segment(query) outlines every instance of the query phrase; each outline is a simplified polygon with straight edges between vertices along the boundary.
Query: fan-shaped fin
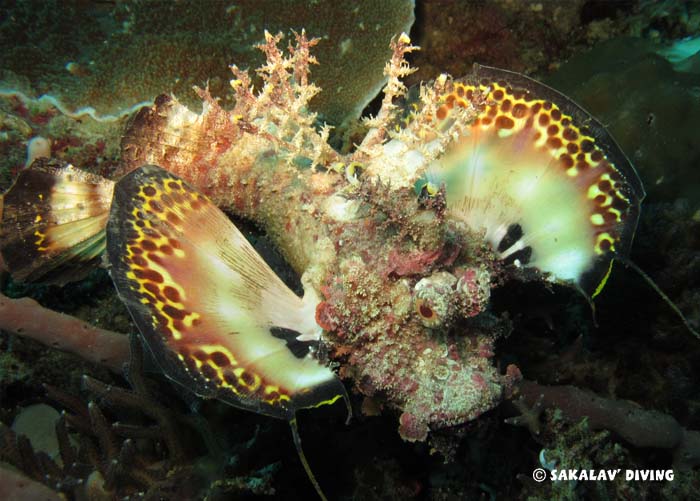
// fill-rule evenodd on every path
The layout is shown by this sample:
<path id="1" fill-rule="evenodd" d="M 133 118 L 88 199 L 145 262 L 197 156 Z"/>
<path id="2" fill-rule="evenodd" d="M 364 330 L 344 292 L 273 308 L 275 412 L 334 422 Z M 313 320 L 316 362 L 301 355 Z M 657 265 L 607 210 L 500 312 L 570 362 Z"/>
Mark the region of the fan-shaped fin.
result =
<path id="1" fill-rule="evenodd" d="M 573 282 L 589 295 L 599 292 L 609 273 L 611 260 L 617 255 L 627 255 L 635 231 L 644 190 L 633 167 L 604 127 L 580 107 L 558 92 L 529 78 L 512 72 L 476 65 L 473 74 L 465 80 L 453 82 L 437 112 L 437 120 L 447 122 L 455 109 L 477 104 L 478 116 L 466 133 L 429 169 L 427 176 L 431 183 L 446 185 L 448 210 L 451 217 L 461 220 L 475 230 L 485 232 L 485 237 L 501 257 L 541 270 L 557 281 Z"/>
<path id="2" fill-rule="evenodd" d="M 155 358 L 169 377 L 203 397 L 218 398 L 238 407 L 281 418 L 292 419 L 296 409 L 328 404 L 346 396 L 344 388 L 332 371 L 310 356 L 298 358 L 282 339 L 273 335 L 271 328 L 292 329 L 307 337 L 321 332 L 314 319 L 315 301 L 312 295 L 301 299 L 285 286 L 225 215 L 208 199 L 179 178 L 158 167 L 144 166 L 128 174 L 117 183 L 108 225 L 107 248 L 112 277 L 120 296 L 127 306 Z"/>
<path id="3" fill-rule="evenodd" d="M 3 200 L 2 220 L 0 224 L 0 251 L 9 270 L 15 279 L 29 281 L 38 280 L 61 284 L 78 279 L 98 263 L 105 246 L 105 228 L 114 186 L 113 182 L 100 176 L 83 171 L 63 162 L 43 158 L 35 161 L 29 168 L 22 170 L 14 183 L 4 195 Z"/>

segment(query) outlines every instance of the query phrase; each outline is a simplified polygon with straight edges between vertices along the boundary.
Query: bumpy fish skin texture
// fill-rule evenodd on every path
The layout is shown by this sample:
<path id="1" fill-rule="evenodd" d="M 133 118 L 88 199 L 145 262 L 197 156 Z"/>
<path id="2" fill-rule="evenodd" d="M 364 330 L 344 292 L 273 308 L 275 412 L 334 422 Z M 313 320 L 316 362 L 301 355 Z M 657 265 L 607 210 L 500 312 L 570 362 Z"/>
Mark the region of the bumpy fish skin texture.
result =
<path id="1" fill-rule="evenodd" d="M 329 146 L 327 128 L 319 128 L 307 102 L 319 91 L 309 81 L 310 42 L 302 33 L 289 57 L 276 48 L 280 38 L 267 35 L 262 90 L 253 92 L 248 75 L 234 67 L 235 108 L 226 111 L 202 89 L 203 112 L 193 113 L 172 98 L 162 97 L 135 117 L 122 142 L 123 175 L 145 164 L 156 164 L 187 182 L 219 207 L 260 224 L 301 277 L 306 292 L 318 295 L 313 320 L 323 329 L 322 346 L 339 365 L 339 375 L 365 397 L 377 399 L 399 412 L 399 431 L 406 440 L 426 440 L 430 429 L 463 424 L 497 405 L 521 375 L 512 365 L 503 374 L 494 366 L 494 342 L 509 333 L 509 322 L 488 312 L 490 289 L 527 270 L 537 277 L 575 286 L 592 295 L 603 285 L 613 258 L 628 252 L 644 191 L 632 167 L 600 124 L 560 94 L 523 76 L 478 66 L 473 74 L 457 82 L 445 74 L 418 89 L 402 109 L 398 102 L 408 94 L 400 79 L 411 71 L 403 56 L 413 48 L 404 34 L 393 45 L 394 55 L 387 69 L 389 81 L 379 115 L 367 121 L 368 132 L 354 151 L 343 155 Z M 541 201 L 561 192 L 576 200 L 572 209 L 560 196 L 547 205 L 527 198 L 528 187 Z M 537 227 L 538 219 L 560 211 L 562 218 Z M 491 156 L 501 160 L 480 164 L 473 159 Z"/>

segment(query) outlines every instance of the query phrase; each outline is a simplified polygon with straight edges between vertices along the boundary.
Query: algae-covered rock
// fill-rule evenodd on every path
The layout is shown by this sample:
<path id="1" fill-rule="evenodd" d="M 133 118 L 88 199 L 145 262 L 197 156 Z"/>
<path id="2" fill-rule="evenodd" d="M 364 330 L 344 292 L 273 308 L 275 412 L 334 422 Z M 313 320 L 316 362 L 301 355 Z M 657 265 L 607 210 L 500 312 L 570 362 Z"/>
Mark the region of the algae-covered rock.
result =
<path id="1" fill-rule="evenodd" d="M 227 67 L 234 63 L 242 68 L 259 66 L 264 57 L 254 47 L 264 40 L 264 31 L 288 33 L 305 29 L 309 36 L 322 38 L 315 53 L 319 63 L 312 76 L 316 84 L 328 91 L 313 102 L 321 113 L 322 119 L 335 124 L 358 114 L 384 83 L 383 67 L 390 55 L 389 42 L 392 37 L 409 30 L 414 20 L 412 0 L 337 2 L 329 0 L 310 2 L 255 0 L 235 2 L 183 2 L 131 0 L 114 4 L 52 1 L 16 3 L 0 23 L 3 52 L 0 56 L 0 89 L 11 90 L 25 77 L 21 91 L 30 96 L 53 95 L 69 112 L 90 106 L 99 115 L 117 114 L 143 101 L 149 101 L 161 93 L 173 93 L 186 103 L 196 102 L 192 87 L 209 85 L 213 94 L 225 99 L 230 95 L 228 82 L 233 77 Z"/>
<path id="2" fill-rule="evenodd" d="M 58 457 L 59 445 L 55 430 L 56 424 L 60 417 L 60 413 L 52 407 L 46 404 L 41 403 L 23 407 L 14 420 L 12 427 L 15 433 L 25 435 L 29 440 L 32 446 L 35 451 L 43 451 L 53 458 Z"/>
<path id="3" fill-rule="evenodd" d="M 677 72 L 668 60 L 655 53 L 656 47 L 648 41 L 637 39 L 616 39 L 603 44 L 586 53 L 576 56 L 561 66 L 559 70 L 548 79 L 549 84 L 570 96 L 605 124 L 640 173 L 650 197 L 666 198 L 680 196 L 700 199 L 700 171 L 696 168 L 700 158 L 700 149 L 697 144 L 697 119 L 700 115 L 700 101 L 698 97 L 700 75 Z"/>

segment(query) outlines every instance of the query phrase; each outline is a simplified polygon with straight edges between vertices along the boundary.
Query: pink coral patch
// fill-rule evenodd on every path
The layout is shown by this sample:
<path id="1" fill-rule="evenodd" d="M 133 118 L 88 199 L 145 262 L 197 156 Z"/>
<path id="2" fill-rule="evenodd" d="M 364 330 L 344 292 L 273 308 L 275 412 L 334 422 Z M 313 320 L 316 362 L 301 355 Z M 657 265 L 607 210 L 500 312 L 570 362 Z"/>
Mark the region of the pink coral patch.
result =
<path id="1" fill-rule="evenodd" d="M 338 327 L 337 318 L 334 309 L 328 302 L 324 301 L 317 305 L 315 315 L 316 323 L 326 331 L 333 331 Z"/>
<path id="2" fill-rule="evenodd" d="M 427 423 L 419 419 L 415 415 L 408 413 L 403 413 L 400 417 L 399 433 L 404 440 L 412 442 L 419 441 L 425 441 L 427 438 L 429 430 Z"/>
<path id="3" fill-rule="evenodd" d="M 428 251 L 424 252 L 417 252 L 406 254 L 402 254 L 395 250 L 392 250 L 388 258 L 389 265 L 385 273 L 387 277 L 388 275 L 404 276 L 420 274 L 424 274 L 435 261 L 441 256 L 441 250 Z"/>

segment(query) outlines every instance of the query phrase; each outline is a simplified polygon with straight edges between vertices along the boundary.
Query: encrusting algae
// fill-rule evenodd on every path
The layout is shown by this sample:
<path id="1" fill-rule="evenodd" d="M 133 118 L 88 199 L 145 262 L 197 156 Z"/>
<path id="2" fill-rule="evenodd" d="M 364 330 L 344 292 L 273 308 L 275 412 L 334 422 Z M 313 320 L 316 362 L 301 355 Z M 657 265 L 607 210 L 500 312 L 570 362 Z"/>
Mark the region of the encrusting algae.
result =
<path id="1" fill-rule="evenodd" d="M 495 341 L 509 334 L 509 321 L 489 313 L 490 292 L 511 277 L 569 284 L 591 298 L 604 286 L 614 259 L 629 252 L 644 191 L 633 167 L 601 125 L 563 95 L 519 74 L 478 66 L 461 81 L 444 75 L 409 92 L 400 79 L 412 72 L 404 56 L 414 49 L 405 33 L 392 43 L 393 57 L 384 70 L 388 79 L 380 112 L 363 123 L 368 132 L 350 153 L 341 154 L 329 145 L 329 127 L 319 127 L 308 102 L 320 91 L 309 78 L 314 41 L 301 32 L 285 55 L 279 48 L 282 35 L 265 34 L 266 65 L 257 70 L 264 84 L 255 92 L 248 73 L 232 66 L 235 107 L 225 111 L 206 89 L 196 89 L 204 105 L 198 115 L 167 95 L 137 113 L 123 138 L 117 183 L 52 160 L 39 160 L 22 172 L 3 199 L 1 255 L 15 278 L 65 283 L 98 262 L 106 246 L 111 277 L 152 353 L 168 377 L 202 397 L 221 399 L 236 406 L 289 420 L 295 426 L 295 411 L 347 398 L 340 378 L 352 384 L 353 390 L 398 411 L 400 436 L 409 441 L 426 441 L 429 431 L 470 421 L 497 405 L 521 378 L 517 366 L 508 366 L 503 375 L 493 363 Z M 249 219 L 264 228 L 304 284 L 303 299 L 288 290 L 223 213 Z"/>

